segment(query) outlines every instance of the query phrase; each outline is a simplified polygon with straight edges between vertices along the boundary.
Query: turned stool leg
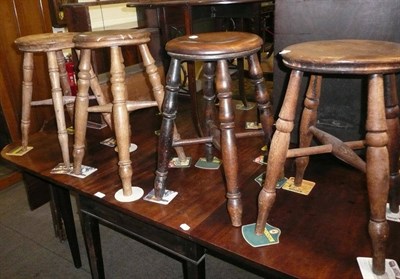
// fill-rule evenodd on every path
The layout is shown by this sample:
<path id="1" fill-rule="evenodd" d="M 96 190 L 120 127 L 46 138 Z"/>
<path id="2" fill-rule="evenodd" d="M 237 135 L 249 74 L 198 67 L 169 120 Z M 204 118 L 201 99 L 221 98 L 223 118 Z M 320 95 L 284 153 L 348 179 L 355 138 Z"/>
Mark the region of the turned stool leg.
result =
<path id="1" fill-rule="evenodd" d="M 81 174 L 81 168 L 85 150 L 86 127 L 87 125 L 88 113 L 87 108 L 89 104 L 89 100 L 88 96 L 91 74 L 90 76 L 91 64 L 90 60 L 91 58 L 91 49 L 83 49 L 80 53 L 80 58 L 78 78 L 78 90 L 75 103 L 75 136 L 74 149 L 73 153 L 74 159 L 73 170 L 74 174 Z"/>
<path id="2" fill-rule="evenodd" d="M 51 83 L 53 104 L 56 117 L 58 133 L 58 137 L 60 144 L 63 159 L 64 167 L 68 170 L 70 167 L 70 160 L 68 142 L 68 137 L 65 120 L 64 110 L 63 97 L 60 82 L 59 68 L 58 68 L 56 52 L 54 51 L 48 51 L 47 54 L 49 74 Z"/>
<path id="3" fill-rule="evenodd" d="M 90 88 L 94 95 L 99 106 L 104 106 L 110 103 L 109 99 L 106 96 L 103 92 L 100 86 L 97 75 L 94 72 L 92 67 L 91 65 L 89 73 L 90 77 Z M 107 112 L 102 112 L 102 115 L 104 120 L 107 124 L 111 130 L 114 130 L 114 124 L 112 121 L 111 113 Z"/>
<path id="4" fill-rule="evenodd" d="M 276 194 L 276 184 L 283 168 L 286 158 L 286 154 L 289 147 L 290 139 L 290 134 L 293 129 L 297 102 L 303 73 L 294 69 L 291 73 L 289 82 L 284 101 L 276 125 L 276 130 L 272 139 L 270 151 L 269 150 L 268 162 L 265 181 L 264 185 L 258 196 L 258 214 L 255 233 L 259 235 L 263 234 L 269 213 L 275 200 Z"/>
<path id="5" fill-rule="evenodd" d="M 111 67 L 110 71 L 111 77 L 110 79 L 111 83 L 111 90 L 113 97 L 113 110 L 112 108 L 114 123 L 120 123 L 114 127 L 118 151 L 119 163 L 119 172 L 122 183 L 123 195 L 128 196 L 132 195 L 132 185 L 131 181 L 132 175 L 132 170 L 129 150 L 130 142 L 129 115 L 126 105 L 126 97 L 125 72 L 123 63 L 121 59 L 120 47 L 110 47 L 111 55 Z"/>
<path id="6" fill-rule="evenodd" d="M 321 85 L 322 77 L 315 75 L 311 75 L 310 80 L 306 94 L 306 97 L 304 101 L 304 107 L 300 124 L 299 147 L 301 148 L 310 146 L 313 136 L 309 129 L 311 126 L 315 126 L 317 121 L 317 110 L 318 108 L 321 89 Z M 295 158 L 296 168 L 296 173 L 294 182 L 295 186 L 301 186 L 304 175 L 305 170 L 309 162 L 309 156 L 304 156 Z"/>
<path id="7" fill-rule="evenodd" d="M 216 81 L 216 86 L 220 106 L 219 111 L 219 115 L 221 134 L 221 144 L 222 158 L 227 184 L 228 211 L 230 215 L 232 224 L 234 226 L 241 226 L 242 207 L 241 196 L 238 186 L 238 164 L 236 140 L 234 129 L 235 125 L 232 101 L 231 80 L 228 69 L 228 64 L 226 60 L 218 60 L 217 64 Z"/>
<path id="8" fill-rule="evenodd" d="M 369 77 L 368 106 L 366 126 L 366 142 L 367 146 L 366 161 L 367 161 L 366 172 L 368 192 L 370 204 L 370 212 L 369 233 L 372 240 L 373 256 L 373 272 L 378 275 L 384 274 L 385 270 L 385 258 L 386 242 L 389 232 L 389 227 L 386 218 L 386 204 L 388 196 L 389 186 L 389 156 L 387 148 L 388 140 L 386 120 L 385 118 L 383 90 L 383 79 L 382 75 L 374 74 Z"/>
<path id="9" fill-rule="evenodd" d="M 217 127 L 216 128 L 215 121 L 216 113 L 215 102 L 215 98 L 216 98 L 214 85 L 215 71 L 215 62 L 205 62 L 203 68 L 203 97 L 205 101 L 204 115 L 205 119 L 205 136 L 212 136 Z M 212 162 L 213 158 L 213 142 L 209 142 L 205 144 L 205 157 L 207 162 Z"/>
<path id="10" fill-rule="evenodd" d="M 166 92 L 163 107 L 163 118 L 160 131 L 163 131 L 160 135 L 158 149 L 158 161 L 155 182 L 154 180 L 155 197 L 159 199 L 163 197 L 166 187 L 165 183 L 168 171 L 168 166 L 173 138 L 173 127 L 174 127 L 177 110 L 177 95 L 179 91 L 180 77 L 180 61 L 172 57 L 166 79 Z"/>
<path id="11" fill-rule="evenodd" d="M 274 117 L 273 119 L 272 104 L 269 95 L 267 91 L 264 78 L 263 73 L 257 54 L 254 54 L 248 57 L 249 69 L 249 76 L 253 81 L 255 85 L 255 92 L 256 100 L 258 108 L 258 112 L 260 120 L 265 137 L 265 144 L 269 147 L 271 140 L 273 131 Z"/>
<path id="12" fill-rule="evenodd" d="M 390 208 L 391 212 L 395 213 L 399 213 L 399 208 L 400 198 L 399 200 L 400 190 L 399 158 L 400 154 L 400 135 L 399 118 L 400 112 L 398 104 L 397 90 L 396 77 L 394 74 L 384 75 L 385 87 L 385 99 L 386 117 L 386 121 L 388 129 L 388 134 L 389 140 L 388 145 L 390 169 L 390 189 L 389 200 Z"/>
<path id="13" fill-rule="evenodd" d="M 60 51 L 56 51 L 58 68 L 59 69 L 60 81 L 63 94 L 63 96 L 72 96 L 71 88 L 69 82 L 68 74 L 66 70 L 64 54 L 60 49 Z M 66 109 L 68 113 L 71 123 L 72 124 L 74 120 L 74 104 L 73 102 L 69 103 L 70 102 L 66 103 Z"/>
<path id="14" fill-rule="evenodd" d="M 151 54 L 146 44 L 142 44 L 138 46 L 142 57 L 143 63 L 146 69 L 146 73 L 148 74 L 150 82 L 152 86 L 153 95 L 157 103 L 159 109 L 161 112 L 164 96 L 164 88 L 161 82 L 160 76 L 156 67 L 154 59 Z M 187 158 L 183 149 L 184 148 L 179 146 L 174 148 L 176 152 L 180 162 L 186 162 Z M 174 124 L 173 140 L 180 140 L 181 138 L 175 125 Z"/>
<path id="15" fill-rule="evenodd" d="M 30 118 L 31 106 L 33 87 L 32 78 L 34 66 L 33 61 L 33 53 L 25 52 L 23 60 L 23 71 L 22 94 L 22 108 L 21 123 L 22 145 L 23 151 L 26 151 L 28 146 L 28 139 L 30 124 Z"/>

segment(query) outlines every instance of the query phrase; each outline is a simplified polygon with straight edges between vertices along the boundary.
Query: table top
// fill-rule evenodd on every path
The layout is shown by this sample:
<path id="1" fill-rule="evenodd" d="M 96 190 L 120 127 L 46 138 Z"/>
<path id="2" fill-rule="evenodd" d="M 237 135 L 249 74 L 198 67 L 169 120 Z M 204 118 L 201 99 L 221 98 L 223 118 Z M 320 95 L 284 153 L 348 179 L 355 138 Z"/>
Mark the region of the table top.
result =
<path id="1" fill-rule="evenodd" d="M 145 6 L 155 6 L 153 7 L 162 6 L 181 6 L 183 5 L 188 6 L 192 6 L 215 5 L 224 5 L 246 3 L 254 3 L 265 2 L 265 0 L 264 1 L 260 0 L 230 0 L 226 1 L 220 0 L 175 0 L 169 1 L 163 0 L 157 1 L 159 0 L 152 0 L 148 1 L 129 1 L 127 4 L 128 7 Z"/>
<path id="2" fill-rule="evenodd" d="M 98 201 L 119 209 L 140 219 L 160 226 L 168 230 L 183 234 L 189 237 L 191 230 L 186 232 L 179 228 L 184 222 L 194 229 L 221 205 L 225 203 L 225 186 L 222 174 L 222 169 L 214 171 L 198 169 L 192 166 L 203 153 L 204 145 L 185 147 L 186 152 L 195 160 L 190 168 L 184 169 L 170 169 L 166 189 L 178 191 L 178 195 L 168 206 L 152 203 L 142 200 L 132 203 L 120 203 L 114 197 L 114 193 L 122 187 L 118 174 L 117 155 L 113 149 L 100 144 L 100 141 L 112 135 L 107 127 L 102 130 L 88 129 L 88 149 L 82 164 L 99 168 L 96 172 L 84 179 L 80 179 L 67 175 L 57 175 L 51 174 L 51 170 L 57 163 L 62 161 L 56 133 L 52 131 L 43 131 L 30 136 L 29 143 L 35 148 L 22 157 L 8 156 L 4 154 L 20 144 L 10 144 L 2 150 L 2 156 L 7 160 L 25 170 L 52 182 L 66 187 L 81 194 L 98 199 L 93 195 L 100 191 L 106 196 Z M 156 167 L 156 153 L 158 138 L 154 132 L 160 128 L 161 118 L 155 111 L 150 109 L 131 113 L 132 139 L 138 146 L 138 150 L 132 153 L 133 185 L 143 188 L 146 194 L 152 190 Z M 241 140 L 244 150 L 253 150 L 252 157 L 249 157 L 250 162 L 243 161 L 240 166 L 242 171 L 250 174 L 260 169 L 258 164 L 250 164 L 251 160 L 257 156 L 262 146 L 262 140 L 257 138 L 258 149 L 251 146 L 246 147 L 244 143 L 252 139 Z M 196 136 L 188 111 L 185 117 L 176 122 L 183 138 Z M 70 150 L 72 150 L 73 136 L 69 137 Z M 147 125 L 135 125 L 135 123 L 143 123 L 144 118 Z M 250 118 L 256 119 L 255 112 Z M 209 179 L 204 181 L 204 176 Z M 240 183 L 245 182 L 241 178 Z"/>
<path id="3" fill-rule="evenodd" d="M 222 0 L 174 0 L 170 1 L 164 0 L 140 0 L 136 1 L 118 0 L 102 0 L 104 1 L 83 2 L 73 3 L 69 3 L 63 4 L 63 7 L 86 6 L 91 6 L 102 5 L 123 3 L 127 3 L 127 7 L 142 6 L 166 6 L 187 5 L 191 5 L 195 6 L 204 5 L 215 5 L 228 4 L 247 3 L 266 2 L 270 2 L 265 0 L 230 0 L 226 1 Z"/>
<path id="4" fill-rule="evenodd" d="M 24 170 L 118 210 L 122 213 L 176 234 L 203 245 L 207 250 L 239 265 L 244 264 L 252 270 L 258 269 L 281 276 L 304 278 L 338 278 L 338 274 L 343 278 L 362 278 L 355 257 L 371 257 L 371 250 L 367 231 L 368 217 L 368 202 L 364 175 L 361 173 L 326 155 L 313 157 L 304 177 L 317 183 L 310 195 L 304 196 L 280 189 L 277 194 L 277 199 L 268 222 L 281 229 L 282 233 L 279 244 L 260 248 L 253 248 L 243 239 L 240 228 L 232 228 L 226 208 L 225 188 L 221 169 L 216 171 L 198 169 L 193 166 L 186 169 L 170 169 L 166 189 L 178 191 L 176 198 L 168 205 L 161 205 L 141 200 L 130 203 L 121 203 L 115 200 L 114 194 L 121 186 L 118 175 L 117 156 L 113 149 L 99 144 L 99 141 L 111 135 L 110 131 L 106 128 L 102 130 L 88 130 L 88 150 L 83 164 L 99 168 L 95 173 L 83 180 L 71 176 L 50 174 L 50 170 L 61 160 L 56 133 L 50 129 L 30 136 L 30 144 L 35 148 L 22 157 L 12 157 L 4 154 L 18 145 L 16 142 L 5 147 L 2 152 L 2 157 Z M 152 190 L 156 161 L 156 149 L 158 138 L 154 132 L 160 128 L 160 117 L 153 108 L 131 113 L 132 139 L 138 146 L 138 150 L 132 153 L 131 158 L 133 166 L 133 184 L 144 189 L 145 194 Z M 253 159 L 261 154 L 262 139 L 258 138 L 238 139 L 239 161 L 239 181 L 244 205 L 243 224 L 254 223 L 256 219 L 257 197 L 260 187 L 253 179 L 265 171 L 265 167 L 254 163 Z M 177 126 L 184 138 L 195 135 L 190 119 L 190 112 L 187 106 L 181 106 L 178 110 Z M 400 262 L 400 242 L 395 240 L 400 232 L 400 227 L 398 223 L 389 222 L 391 231 L 387 257 Z M 245 120 L 254 121 L 256 117 L 255 109 L 248 111 L 235 110 L 238 130 L 240 130 Z M 203 145 L 185 147 L 186 152 L 195 162 L 203 153 Z M 288 160 L 286 168 L 287 176 L 293 175 L 293 164 Z M 191 228 L 185 232 L 179 226 L 185 222 Z M 93 195 L 98 192 L 104 193 L 105 197 L 101 199 Z M 73 139 L 71 135 L 70 139 L 71 149 Z M 140 125 L 144 120 L 147 125 Z"/>

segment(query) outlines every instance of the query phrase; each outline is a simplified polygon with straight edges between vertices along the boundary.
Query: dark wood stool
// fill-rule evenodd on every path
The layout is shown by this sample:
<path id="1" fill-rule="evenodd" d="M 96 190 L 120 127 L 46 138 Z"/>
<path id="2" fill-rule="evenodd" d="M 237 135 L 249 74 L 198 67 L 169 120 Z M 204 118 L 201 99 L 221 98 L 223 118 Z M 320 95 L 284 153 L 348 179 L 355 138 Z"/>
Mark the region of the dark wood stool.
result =
<path id="1" fill-rule="evenodd" d="M 385 271 L 385 247 L 388 236 L 389 230 L 385 215 L 389 189 L 389 176 L 394 195 L 390 198 L 392 211 L 399 211 L 398 195 L 399 179 L 399 111 L 396 86 L 395 73 L 400 71 L 400 44 L 381 41 L 355 40 L 332 40 L 301 43 L 287 47 L 281 53 L 285 65 L 291 69 L 290 79 L 283 104 L 276 125 L 276 131 L 272 140 L 268 159 L 265 183 L 259 195 L 258 203 L 259 207 L 255 234 L 262 234 L 276 195 L 275 187 L 284 165 L 286 158 L 296 157 L 296 169 L 295 186 L 301 185 L 304 173 L 309 160 L 309 154 L 331 153 L 342 160 L 366 173 L 368 193 L 370 204 L 370 212 L 369 233 L 372 240 L 373 258 L 373 272 L 382 275 Z M 365 75 L 368 79 L 367 113 L 366 120 L 366 135 L 365 140 L 349 142 L 343 142 L 331 135 L 317 128 L 317 114 L 323 74 L 350 74 Z M 299 149 L 289 149 L 290 134 L 294 126 L 296 108 L 302 76 L 304 72 L 311 73 L 310 81 L 306 95 L 300 126 Z M 366 161 L 362 160 L 353 150 L 366 147 Z M 314 136 L 322 145 L 309 147 Z"/>
<path id="2" fill-rule="evenodd" d="M 158 154 L 158 164 L 154 186 L 156 198 L 161 199 L 164 194 L 170 156 L 171 147 L 191 144 L 206 143 L 206 157 L 208 161 L 212 160 L 212 145 L 222 150 L 222 158 L 227 184 L 228 210 L 233 226 L 241 226 L 242 206 L 238 182 L 238 162 L 236 144 L 236 137 L 241 137 L 259 135 L 264 135 L 266 144 L 268 145 L 272 132 L 273 117 L 271 111 L 271 103 L 265 85 L 262 71 L 258 59 L 257 54 L 263 43 L 260 37 L 254 34 L 239 32 L 214 32 L 175 38 L 167 43 L 166 49 L 171 59 L 170 67 L 167 76 L 166 95 L 163 110 L 163 118 L 160 135 Z M 203 92 L 206 103 L 205 110 L 205 137 L 185 140 L 173 140 L 173 126 L 177 111 L 177 97 L 180 81 L 180 65 L 182 61 L 203 61 L 204 80 L 203 87 Z M 244 57 L 248 59 L 250 77 L 254 80 L 258 108 L 263 131 L 243 133 L 239 135 L 235 135 L 234 111 L 232 103 L 231 80 L 228 68 L 228 60 Z M 219 102 L 219 130 L 216 121 L 214 78 L 215 78 Z"/>
<path id="3" fill-rule="evenodd" d="M 76 101 L 75 116 L 75 139 L 73 157 L 74 155 L 74 165 L 73 170 L 75 174 L 80 174 L 84 155 L 85 142 L 88 114 L 88 112 L 95 112 L 112 113 L 112 118 L 113 122 L 107 121 L 110 126 L 115 131 L 119 160 L 119 172 L 122 182 L 122 201 L 132 201 L 132 187 L 131 183 L 132 171 L 129 148 L 130 142 L 129 112 L 138 109 L 156 106 L 160 108 L 164 97 L 164 89 L 153 58 L 150 53 L 147 44 L 150 40 L 150 32 L 144 29 L 139 30 L 131 29 L 125 30 L 115 30 L 80 33 L 74 37 L 75 47 L 80 50 L 80 60 L 78 78 L 78 92 Z M 123 59 L 120 47 L 129 45 L 138 47 L 151 84 L 153 89 L 154 96 L 156 101 L 127 101 L 125 80 L 125 68 L 123 63 Z M 93 79 L 98 79 L 91 74 L 91 50 L 100 48 L 110 48 L 111 67 L 110 72 L 111 76 L 110 80 L 113 99 L 112 103 L 99 103 L 99 106 L 88 107 L 88 95 L 89 87 Z"/>
<path id="4" fill-rule="evenodd" d="M 63 165 L 66 174 L 70 169 L 70 158 L 68 144 L 68 136 L 66 126 L 64 111 L 64 104 L 68 105 L 66 106 L 72 122 L 73 114 L 73 108 L 74 98 L 71 93 L 66 70 L 64 56 L 62 51 L 66 49 L 74 49 L 73 36 L 77 33 L 67 33 L 49 33 L 30 35 L 18 38 L 15 41 L 17 48 L 24 53 L 23 62 L 22 104 L 21 127 L 22 139 L 22 151 L 27 151 L 28 147 L 28 143 L 30 122 L 31 105 L 53 105 L 58 129 L 58 136 L 62 153 Z M 34 53 L 46 53 L 51 84 L 52 92 L 52 100 L 45 100 L 32 102 L 33 86 L 32 78 L 34 69 L 34 63 L 33 61 Z"/>

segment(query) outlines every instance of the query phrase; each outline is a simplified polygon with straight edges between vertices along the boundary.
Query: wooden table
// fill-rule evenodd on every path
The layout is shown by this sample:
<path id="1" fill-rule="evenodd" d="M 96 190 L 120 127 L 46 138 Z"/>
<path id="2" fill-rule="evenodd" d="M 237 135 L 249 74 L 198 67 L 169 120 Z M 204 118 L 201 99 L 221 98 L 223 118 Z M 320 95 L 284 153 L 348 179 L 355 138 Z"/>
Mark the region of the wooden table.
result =
<path id="1" fill-rule="evenodd" d="M 278 190 L 277 199 L 269 223 L 281 229 L 282 233 L 279 244 L 261 248 L 253 248 L 242 238 L 240 228 L 232 228 L 226 208 L 225 190 L 221 170 L 214 171 L 191 168 L 170 170 L 167 189 L 179 192 L 176 198 L 168 205 L 161 205 L 141 200 L 129 203 L 121 203 L 115 200 L 114 194 L 121 186 L 118 175 L 117 156 L 113 149 L 99 144 L 100 140 L 111 135 L 107 129 L 99 130 L 89 130 L 87 155 L 83 164 L 99 168 L 96 172 L 83 180 L 71 176 L 50 174 L 50 169 L 61 159 L 56 132 L 46 131 L 31 136 L 31 143 L 35 148 L 23 157 L 9 157 L 4 154 L 19 143 L 8 145 L 1 154 L 8 161 L 48 181 L 51 185 L 73 191 L 79 196 L 84 236 L 88 249 L 89 260 L 94 279 L 104 277 L 99 236 L 98 223 L 104 224 L 175 256 L 183 261 L 187 278 L 204 278 L 204 254 L 210 253 L 269 278 L 277 277 L 324 278 L 362 278 L 356 260 L 357 256 L 372 256 L 367 232 L 368 206 L 364 175 L 330 157 L 313 157 L 305 178 L 316 181 L 317 185 L 308 197 L 283 190 Z M 157 136 L 153 133 L 160 127 L 160 118 L 152 108 L 132 113 L 131 118 L 133 141 L 140 147 L 131 156 L 133 164 L 133 184 L 144 189 L 145 194 L 152 190 L 156 163 Z M 262 138 L 249 138 L 238 140 L 240 183 L 244 207 L 243 224 L 254 223 L 256 218 L 257 197 L 260 187 L 253 179 L 266 169 L 251 161 L 261 153 Z M 400 261 L 399 224 L 390 222 L 391 234 L 387 257 Z M 177 124 L 184 137 L 192 136 L 196 133 L 188 119 L 190 112 L 187 102 L 178 116 Z M 255 120 L 255 113 L 251 111 L 237 111 L 236 120 L 239 131 L 245 120 Z M 196 161 L 203 153 L 203 146 L 186 147 L 186 152 Z M 291 161 L 287 162 L 287 176 L 292 172 Z M 95 197 L 96 192 L 105 193 L 105 198 Z M 186 231 L 179 227 L 184 223 L 191 228 Z"/>

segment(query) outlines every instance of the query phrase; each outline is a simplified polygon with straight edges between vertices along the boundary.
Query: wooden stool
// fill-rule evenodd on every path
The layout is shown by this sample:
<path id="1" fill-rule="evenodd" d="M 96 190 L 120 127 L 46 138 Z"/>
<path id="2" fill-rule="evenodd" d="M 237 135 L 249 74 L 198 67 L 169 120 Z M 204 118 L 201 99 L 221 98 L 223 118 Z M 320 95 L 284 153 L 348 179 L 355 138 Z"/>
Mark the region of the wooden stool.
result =
<path id="1" fill-rule="evenodd" d="M 74 156 L 74 174 L 80 174 L 84 153 L 88 112 L 99 112 L 112 113 L 113 123 L 107 122 L 115 131 L 119 160 L 119 172 L 122 182 L 122 189 L 119 194 L 120 201 L 131 201 L 135 200 L 131 185 L 132 171 L 129 148 L 130 142 L 129 112 L 138 109 L 156 106 L 161 107 L 164 95 L 163 87 L 153 59 L 149 51 L 147 44 L 150 40 L 150 32 L 144 29 L 140 30 L 128 29 L 80 33 L 74 37 L 75 47 L 80 50 L 80 61 L 78 77 L 78 91 L 75 110 L 75 140 L 73 156 Z M 150 101 L 130 102 L 126 100 L 125 69 L 122 55 L 120 47 L 129 45 L 138 46 L 145 67 L 151 83 L 156 101 Z M 88 107 L 88 92 L 90 83 L 92 79 L 98 78 L 91 76 L 91 49 L 110 48 L 111 56 L 111 66 L 110 73 L 111 89 L 113 97 L 113 102 L 108 104 L 104 103 L 98 106 Z"/>
<path id="2" fill-rule="evenodd" d="M 28 151 L 28 138 L 30 123 L 30 115 L 31 105 L 53 105 L 57 122 L 58 136 L 62 153 L 63 163 L 63 169 L 62 173 L 66 173 L 70 171 L 70 160 L 68 144 L 68 136 L 66 126 L 64 111 L 64 104 L 67 104 L 67 109 L 72 121 L 73 115 L 73 108 L 74 98 L 71 93 L 66 70 L 64 56 L 62 51 L 65 49 L 70 49 L 74 48 L 73 37 L 76 33 L 65 33 L 49 33 L 30 35 L 18 38 L 14 41 L 20 51 L 24 52 L 23 61 L 22 107 L 21 125 L 22 141 L 22 152 Z M 32 102 L 33 85 L 32 80 L 34 67 L 33 58 L 34 53 L 46 53 L 51 84 L 52 92 L 52 100 L 37 101 Z"/>
<path id="3" fill-rule="evenodd" d="M 257 54 L 263 43 L 260 37 L 254 34 L 238 32 L 214 32 L 175 38 L 167 43 L 166 49 L 171 58 L 170 67 L 167 76 L 166 95 L 163 110 L 163 119 L 160 134 L 158 154 L 158 164 L 154 186 L 156 198 L 160 199 L 164 196 L 171 147 L 191 144 L 206 143 L 206 157 L 208 161 L 212 160 L 212 146 L 221 147 L 223 164 L 227 183 L 228 210 L 233 226 L 241 226 L 242 207 L 238 182 L 238 162 L 236 144 L 236 137 L 241 137 L 259 135 L 264 135 L 268 145 L 272 132 L 273 117 L 271 111 L 271 105 L 265 85 L 262 71 L 258 59 Z M 204 80 L 203 93 L 206 101 L 205 116 L 205 137 L 185 140 L 173 140 L 173 125 L 177 110 L 177 94 L 179 90 L 180 78 L 180 65 L 182 61 L 203 61 Z M 244 57 L 248 58 L 250 76 L 254 80 L 256 95 L 263 131 L 252 133 L 244 133 L 240 135 L 235 135 L 234 112 L 232 104 L 231 79 L 228 68 L 228 60 Z M 216 89 L 219 101 L 219 112 L 220 130 L 214 121 L 216 117 L 215 106 L 215 93 L 214 89 L 215 65 L 216 63 Z"/>
<path id="4" fill-rule="evenodd" d="M 370 204 L 370 212 L 369 233 L 372 240 L 373 258 L 373 272 L 382 275 L 385 271 L 385 246 L 389 231 L 385 215 L 389 189 L 389 176 L 392 183 L 391 187 L 396 195 L 391 198 L 391 209 L 398 211 L 399 164 L 399 110 L 397 99 L 395 73 L 400 71 L 400 44 L 380 41 L 354 40 L 332 40 L 301 43 L 287 47 L 281 53 L 285 65 L 291 69 L 291 74 L 283 105 L 276 123 L 276 131 L 273 137 L 268 159 L 265 183 L 258 200 L 259 209 L 255 234 L 262 234 L 276 195 L 275 187 L 287 157 L 296 157 L 296 173 L 295 182 L 297 186 L 301 185 L 304 172 L 309 160 L 309 155 L 323 153 L 332 153 L 339 158 L 366 173 L 368 193 Z M 365 140 L 352 142 L 343 142 L 331 135 L 317 128 L 317 111 L 323 74 L 350 74 L 365 75 L 368 79 L 368 88 L 366 130 Z M 310 82 L 306 95 L 300 127 L 299 149 L 289 149 L 290 134 L 293 129 L 297 102 L 302 78 L 304 72 L 311 73 Z M 362 160 L 352 149 L 366 147 L 366 161 Z M 322 145 L 309 147 L 314 136 Z"/>

